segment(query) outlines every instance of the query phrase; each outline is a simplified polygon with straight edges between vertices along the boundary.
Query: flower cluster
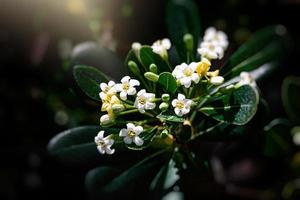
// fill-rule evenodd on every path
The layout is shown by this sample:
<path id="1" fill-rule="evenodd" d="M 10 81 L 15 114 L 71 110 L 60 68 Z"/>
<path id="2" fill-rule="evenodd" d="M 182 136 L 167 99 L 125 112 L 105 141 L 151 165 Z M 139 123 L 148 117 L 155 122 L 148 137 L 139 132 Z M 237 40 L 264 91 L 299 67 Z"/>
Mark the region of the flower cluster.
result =
<path id="1" fill-rule="evenodd" d="M 119 134 L 109 135 L 104 138 L 104 131 L 100 131 L 95 139 L 98 149 L 101 154 L 113 154 L 115 149 L 110 149 L 115 140 L 119 140 L 129 147 L 140 148 L 151 138 L 168 136 L 169 139 L 174 140 L 173 136 L 168 133 L 177 130 L 182 125 L 183 121 L 192 121 L 195 116 L 201 96 L 197 90 L 197 85 L 208 88 L 214 86 L 220 85 L 224 82 L 224 78 L 219 75 L 219 70 L 210 71 L 211 64 L 211 60 L 222 58 L 227 47 L 228 43 L 226 34 L 211 27 L 206 30 L 203 40 L 197 52 L 201 55 L 201 60 L 191 62 L 187 61 L 172 67 L 168 60 L 168 51 L 171 47 L 171 42 L 167 38 L 157 41 L 150 47 L 153 53 L 159 55 L 163 61 L 167 63 L 171 70 L 167 75 L 167 81 L 162 77 L 162 70 L 159 75 L 158 67 L 153 63 L 149 66 L 142 66 L 145 68 L 143 77 L 140 70 L 135 62 L 131 61 L 131 70 L 137 79 L 126 76 L 121 79 L 119 83 L 112 81 L 100 84 L 101 91 L 99 94 L 102 104 L 101 111 L 107 113 L 100 117 L 100 122 L 101 126 L 114 126 L 119 128 Z M 254 84 L 249 74 L 242 73 L 241 80 L 238 84 Z M 143 46 L 139 43 L 134 43 L 132 46 L 134 53 L 139 60 L 141 59 L 139 53 Z M 171 83 L 177 92 L 168 92 Z M 169 82 L 169 79 L 173 79 L 175 83 Z"/>

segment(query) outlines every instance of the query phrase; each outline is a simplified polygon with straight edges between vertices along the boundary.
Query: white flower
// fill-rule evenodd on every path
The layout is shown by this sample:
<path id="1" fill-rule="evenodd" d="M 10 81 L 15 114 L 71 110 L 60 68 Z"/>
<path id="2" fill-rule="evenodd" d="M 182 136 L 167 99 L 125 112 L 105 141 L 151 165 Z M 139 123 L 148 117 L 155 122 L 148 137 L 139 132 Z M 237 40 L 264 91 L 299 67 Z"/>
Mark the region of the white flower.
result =
<path id="1" fill-rule="evenodd" d="M 126 130 L 124 127 L 121 131 L 120 130 L 119 136 L 124 137 L 124 142 L 127 144 L 131 144 L 133 142 L 138 146 L 142 146 L 144 142 L 139 136 L 139 134 L 143 132 L 143 127 L 139 126 L 135 126 L 134 124 L 128 122 Z"/>
<path id="2" fill-rule="evenodd" d="M 110 111 L 112 110 L 112 106 L 115 104 L 121 104 L 121 103 L 117 96 L 115 95 L 105 94 L 103 95 L 102 104 L 101 111 Z"/>
<path id="3" fill-rule="evenodd" d="M 134 51 L 139 51 L 142 46 L 141 43 L 137 42 L 132 43 L 132 46 L 131 46 Z"/>
<path id="4" fill-rule="evenodd" d="M 221 59 L 223 56 L 224 55 L 224 51 L 222 47 L 218 45 L 219 44 L 215 41 L 205 41 L 200 44 L 200 48 L 197 49 L 198 53 L 203 57 L 210 59 Z"/>
<path id="5" fill-rule="evenodd" d="M 193 103 L 193 101 L 189 99 L 186 99 L 184 95 L 179 93 L 177 99 L 175 99 L 172 101 L 172 105 L 175 109 L 174 110 L 176 114 L 176 115 L 181 116 L 182 116 L 190 112 L 190 108 L 192 103 Z"/>
<path id="6" fill-rule="evenodd" d="M 245 85 L 249 85 L 253 87 L 256 87 L 257 86 L 255 81 L 252 77 L 250 73 L 246 72 L 241 72 L 240 75 L 240 81 L 238 83 L 239 86 Z"/>
<path id="7" fill-rule="evenodd" d="M 99 95 L 102 100 L 104 100 L 106 98 L 106 94 L 112 95 L 116 94 L 116 91 L 114 87 L 115 83 L 114 81 L 109 81 L 107 85 L 106 83 L 101 83 L 100 86 L 101 91 Z"/>
<path id="8" fill-rule="evenodd" d="M 224 51 L 228 46 L 228 39 L 226 34 L 222 31 L 217 31 L 214 27 L 210 27 L 206 29 L 205 34 L 203 40 L 207 42 L 211 42 L 213 41 L 217 43 L 217 45 L 222 47 Z"/>
<path id="9" fill-rule="evenodd" d="M 219 85 L 223 83 L 224 82 L 224 78 L 221 76 L 214 76 L 210 78 L 210 83 L 214 85 Z"/>
<path id="10" fill-rule="evenodd" d="M 138 80 L 132 79 L 128 76 L 126 76 L 121 79 L 121 83 L 115 85 L 115 88 L 117 92 L 120 92 L 120 96 L 122 100 L 126 100 L 127 99 L 127 95 L 132 95 L 136 94 L 136 89 L 135 87 L 140 85 L 140 82 Z"/>
<path id="11" fill-rule="evenodd" d="M 137 94 L 137 96 L 134 105 L 141 113 L 145 113 L 145 110 L 151 110 L 155 108 L 156 104 L 152 102 L 154 100 L 155 96 L 155 94 L 151 93 L 147 93 L 145 89 L 141 89 Z"/>
<path id="12" fill-rule="evenodd" d="M 97 147 L 98 151 L 102 154 L 112 154 L 116 151 L 113 149 L 111 149 L 111 147 L 114 143 L 114 140 L 109 138 L 111 137 L 109 136 L 108 136 L 104 138 L 104 131 L 100 131 L 96 137 L 95 136 L 94 140 L 97 145 Z"/>
<path id="13" fill-rule="evenodd" d="M 200 79 L 199 75 L 197 74 L 196 69 L 198 65 L 196 62 L 193 62 L 188 65 L 186 63 L 182 63 L 182 64 L 176 66 L 172 73 L 173 76 L 178 80 L 179 80 L 180 84 L 186 86 L 184 87 L 189 88 L 191 85 L 192 81 L 196 83 L 198 83 Z"/>
<path id="14" fill-rule="evenodd" d="M 171 47 L 171 43 L 169 39 L 168 38 L 164 38 L 166 39 L 158 40 L 156 42 L 155 41 L 151 47 L 154 53 L 158 54 L 162 57 L 164 58 L 167 57 L 168 53 L 167 55 L 167 49 L 168 51 Z"/>

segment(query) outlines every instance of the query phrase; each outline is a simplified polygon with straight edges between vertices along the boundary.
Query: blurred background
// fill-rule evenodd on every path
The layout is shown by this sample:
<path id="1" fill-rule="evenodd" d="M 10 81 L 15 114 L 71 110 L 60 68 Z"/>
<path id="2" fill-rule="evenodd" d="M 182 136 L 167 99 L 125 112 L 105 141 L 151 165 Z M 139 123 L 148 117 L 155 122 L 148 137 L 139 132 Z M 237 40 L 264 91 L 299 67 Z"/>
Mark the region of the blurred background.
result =
<path id="1" fill-rule="evenodd" d="M 110 57 L 113 51 L 123 62 L 133 42 L 137 41 L 143 44 L 151 44 L 156 40 L 168 36 L 164 19 L 164 13 L 166 1 L 158 0 L 144 1 L 136 0 L 9 0 L 1 0 L 0 11 L 0 128 L 1 135 L 0 142 L 0 200 L 28 199 L 53 199 L 57 198 L 80 199 L 85 199 L 86 195 L 83 184 L 85 169 L 65 166 L 57 162 L 47 155 L 46 148 L 49 139 L 59 132 L 74 126 L 90 124 L 98 124 L 99 114 L 95 108 L 95 104 L 87 99 L 75 86 L 71 73 L 72 59 L 82 59 L 106 70 L 114 77 L 121 77 L 120 71 L 105 69 L 103 62 L 96 58 L 82 57 L 78 58 L 78 52 L 99 46 L 99 51 L 105 51 Z M 266 99 L 270 104 L 272 116 L 277 117 L 286 117 L 281 104 L 280 89 L 283 78 L 288 75 L 300 75 L 299 53 L 300 31 L 299 26 L 300 12 L 300 0 L 254 0 L 250 1 L 234 0 L 203 0 L 196 1 L 199 8 L 203 29 L 213 25 L 223 30 L 228 34 L 231 45 L 228 54 L 249 38 L 253 32 L 264 26 L 274 24 L 284 24 L 293 37 L 294 49 L 279 70 L 259 84 Z M 93 43 L 82 43 L 88 41 Z"/>

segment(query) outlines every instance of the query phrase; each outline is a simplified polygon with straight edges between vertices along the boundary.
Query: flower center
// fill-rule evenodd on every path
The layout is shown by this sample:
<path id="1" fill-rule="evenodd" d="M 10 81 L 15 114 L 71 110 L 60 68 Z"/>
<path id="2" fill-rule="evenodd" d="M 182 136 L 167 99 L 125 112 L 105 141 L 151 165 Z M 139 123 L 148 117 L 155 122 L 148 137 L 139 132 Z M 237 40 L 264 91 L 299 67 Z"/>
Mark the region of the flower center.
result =
<path id="1" fill-rule="evenodd" d="M 185 76 L 191 76 L 192 74 L 192 70 L 188 68 L 186 68 L 186 70 L 185 68 L 183 72 Z"/>
<path id="2" fill-rule="evenodd" d="M 207 74 L 205 73 L 207 73 L 209 69 L 209 65 L 203 62 L 200 62 L 196 69 L 196 70 L 198 74 L 198 75 L 203 76 Z"/>
<path id="3" fill-rule="evenodd" d="M 105 142 L 103 140 L 99 140 L 98 142 L 97 140 L 97 145 L 100 146 L 105 146 Z"/>
<path id="4" fill-rule="evenodd" d="M 184 108 L 184 102 L 182 101 L 177 101 L 176 106 L 177 108 L 182 109 Z"/>
<path id="5" fill-rule="evenodd" d="M 135 132 L 131 131 L 128 132 L 128 137 L 133 138 L 135 136 Z"/>
<path id="6" fill-rule="evenodd" d="M 130 86 L 129 83 L 124 83 L 123 86 L 123 90 L 127 91 L 128 90 Z"/>
<path id="7" fill-rule="evenodd" d="M 143 97 L 139 97 L 138 102 L 143 105 L 146 103 L 146 99 Z"/>

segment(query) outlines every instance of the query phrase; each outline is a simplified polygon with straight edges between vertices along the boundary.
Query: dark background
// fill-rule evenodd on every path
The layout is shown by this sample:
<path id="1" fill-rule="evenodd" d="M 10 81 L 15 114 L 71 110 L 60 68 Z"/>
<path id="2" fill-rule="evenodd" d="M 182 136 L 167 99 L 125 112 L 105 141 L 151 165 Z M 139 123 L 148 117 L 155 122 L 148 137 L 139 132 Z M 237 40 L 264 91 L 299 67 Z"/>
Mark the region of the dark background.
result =
<path id="1" fill-rule="evenodd" d="M 46 148 L 48 142 L 55 134 L 70 127 L 86 124 L 97 124 L 99 117 L 93 105 L 82 96 L 78 95 L 70 89 L 74 84 L 64 58 L 57 50 L 63 39 L 68 39 L 66 43 L 74 45 L 81 42 L 99 39 L 107 46 L 117 44 L 115 50 L 119 57 L 124 60 L 126 53 L 130 48 L 132 42 L 138 41 L 144 44 L 150 44 L 157 39 L 167 37 L 167 33 L 164 20 L 165 1 L 159 0 L 153 1 L 129 0 L 125 1 L 117 0 L 95 0 L 85 1 L 87 10 L 72 5 L 81 0 L 70 1 L 66 0 L 57 1 L 43 0 L 39 1 L 31 0 L 3 0 L 0 7 L 0 130 L 0 199 L 54 199 L 59 198 L 82 199 L 86 197 L 83 182 L 85 169 L 65 166 L 57 162 L 47 155 Z M 229 37 L 233 49 L 248 38 L 255 31 L 264 26 L 274 24 L 283 24 L 292 35 L 294 46 L 293 51 L 286 59 L 279 70 L 259 84 L 272 109 L 273 117 L 286 117 L 281 104 L 280 89 L 283 78 L 288 75 L 300 75 L 299 56 L 300 32 L 299 28 L 300 10 L 300 1 L 294 0 L 277 1 L 271 0 L 242 1 L 236 0 L 218 1 L 214 0 L 197 1 L 203 29 L 213 25 L 225 30 Z M 91 17 L 93 22 L 98 21 L 101 27 L 96 37 L 91 28 Z M 97 8 L 100 10 L 95 18 L 88 15 Z"/>

